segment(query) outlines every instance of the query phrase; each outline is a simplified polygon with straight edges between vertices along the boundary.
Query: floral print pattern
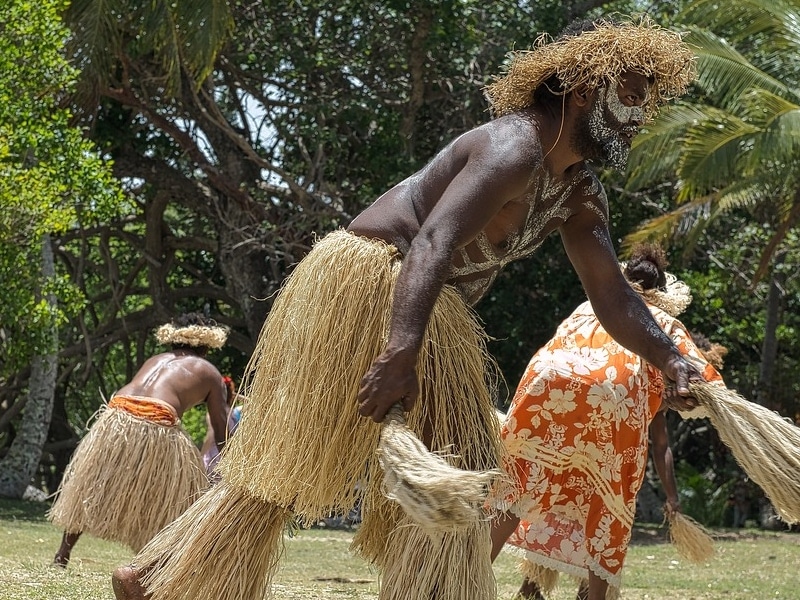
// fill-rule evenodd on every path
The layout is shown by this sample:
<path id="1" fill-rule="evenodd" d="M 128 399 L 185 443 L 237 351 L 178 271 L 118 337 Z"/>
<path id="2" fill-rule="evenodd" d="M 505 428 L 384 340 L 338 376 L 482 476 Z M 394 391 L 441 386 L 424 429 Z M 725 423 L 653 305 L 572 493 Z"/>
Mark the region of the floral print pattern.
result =
<path id="1" fill-rule="evenodd" d="M 493 493 L 493 503 L 502 510 L 509 509 L 521 518 L 519 527 L 508 542 L 528 551 L 528 557 L 541 565 L 585 578 L 590 570 L 618 588 L 633 521 L 635 497 L 641 485 L 647 461 L 649 424 L 660 407 L 664 383 L 659 370 L 615 342 L 597 321 L 589 302 L 583 303 L 559 327 L 554 337 L 532 357 L 519 385 L 501 432 L 509 457 L 506 466 L 511 481 L 497 486 Z M 653 316 L 686 357 L 701 365 L 706 380 L 721 382 L 721 376 L 703 357 L 681 322 L 651 305 Z"/>

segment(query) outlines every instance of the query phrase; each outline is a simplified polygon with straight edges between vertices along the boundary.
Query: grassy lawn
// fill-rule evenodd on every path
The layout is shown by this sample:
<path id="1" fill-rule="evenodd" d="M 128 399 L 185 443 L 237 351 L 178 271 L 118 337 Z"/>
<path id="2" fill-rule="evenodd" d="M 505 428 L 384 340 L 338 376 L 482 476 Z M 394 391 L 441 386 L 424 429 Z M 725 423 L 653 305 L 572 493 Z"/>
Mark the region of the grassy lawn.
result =
<path id="1" fill-rule="evenodd" d="M 698 567 L 682 561 L 664 538 L 664 531 L 658 527 L 637 528 L 626 562 L 622 599 L 627 600 L 757 600 L 775 599 L 800 600 L 800 535 L 752 530 L 718 532 L 717 557 L 707 565 Z M 76 545 L 69 569 L 63 570 L 49 566 L 62 534 L 44 519 L 45 506 L 37 503 L 0 500 L 0 597 L 4 600 L 113 600 L 109 575 L 116 566 L 128 562 L 132 554 L 126 547 L 85 536 Z M 348 551 L 352 532 L 313 528 L 286 540 L 286 554 L 275 584 L 275 599 L 367 600 L 377 598 L 377 572 Z M 510 599 L 518 587 L 517 558 L 504 552 L 495 564 L 499 599 Z M 566 576 L 554 595 L 555 600 L 574 599 L 575 586 Z"/>

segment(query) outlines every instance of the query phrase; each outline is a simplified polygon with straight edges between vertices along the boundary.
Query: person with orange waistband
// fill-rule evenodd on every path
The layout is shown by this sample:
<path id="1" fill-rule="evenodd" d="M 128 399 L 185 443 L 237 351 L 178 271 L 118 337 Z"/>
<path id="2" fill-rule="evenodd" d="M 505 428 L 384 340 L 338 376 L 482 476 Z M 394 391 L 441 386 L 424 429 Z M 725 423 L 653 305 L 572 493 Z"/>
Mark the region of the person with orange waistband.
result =
<path id="1" fill-rule="evenodd" d="M 227 437 L 228 410 L 227 389 L 220 371 L 205 358 L 209 349 L 223 347 L 229 330 L 198 313 L 188 313 L 162 326 L 156 332 L 157 341 L 172 348 L 147 359 L 131 381 L 117 391 L 78 446 L 66 470 L 48 518 L 64 531 L 61 544 L 54 558 L 53 565 L 67 567 L 74 544 L 84 531 L 102 539 L 122 542 L 138 552 L 150 538 L 184 511 L 209 485 L 199 450 L 179 424 L 184 411 L 206 402 L 216 447 L 221 450 Z"/>

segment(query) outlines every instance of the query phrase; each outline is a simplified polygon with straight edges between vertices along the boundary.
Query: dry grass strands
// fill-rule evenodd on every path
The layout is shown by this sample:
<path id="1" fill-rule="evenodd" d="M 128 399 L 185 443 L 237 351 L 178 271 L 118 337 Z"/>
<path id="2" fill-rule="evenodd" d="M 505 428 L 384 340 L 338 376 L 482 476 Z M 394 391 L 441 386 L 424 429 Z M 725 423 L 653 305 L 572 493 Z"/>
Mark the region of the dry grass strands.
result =
<path id="1" fill-rule="evenodd" d="M 550 595 L 555 589 L 559 582 L 560 576 L 560 572 L 554 569 L 548 568 L 532 561 L 525 557 L 519 564 L 519 571 L 526 580 L 536 583 L 543 595 Z"/>
<path id="2" fill-rule="evenodd" d="M 382 471 L 376 456 L 382 426 L 360 417 L 355 406 L 361 378 L 386 345 L 394 286 L 401 265 L 398 253 L 390 246 L 339 231 L 322 238 L 297 267 L 274 304 L 248 368 L 249 375 L 243 387 L 250 400 L 243 405 L 244 416 L 218 467 L 230 484 L 282 506 L 291 506 L 302 524 L 310 524 L 333 513 L 346 513 L 363 494 L 372 510 L 380 510 Z M 437 301 L 425 337 L 419 359 L 420 397 L 408 419 L 408 430 L 419 438 L 427 423 L 435 424 L 431 450 L 443 454 L 455 448 L 459 456 L 448 456 L 448 462 L 457 469 L 486 470 L 497 468 L 500 445 L 495 427 L 486 426 L 494 419 L 484 335 L 475 317 L 452 288 L 445 288 Z M 453 482 L 448 483 L 448 494 L 452 494 Z M 375 542 L 383 548 L 385 538 Z"/>
<path id="3" fill-rule="evenodd" d="M 707 562 L 714 556 L 715 552 L 713 540 L 708 531 L 688 515 L 673 511 L 668 511 L 669 531 L 669 536 L 677 551 L 682 557 L 696 564 L 703 564 Z"/>
<path id="4" fill-rule="evenodd" d="M 221 348 L 225 343 L 229 334 L 229 328 L 220 326 L 188 325 L 187 326 L 177 327 L 171 324 L 165 324 L 158 328 L 155 335 L 158 342 L 164 345 L 186 345 L 194 347 L 204 347 L 216 349 Z"/>
<path id="5" fill-rule="evenodd" d="M 243 492 L 232 489 L 223 482 L 209 490 L 179 518 L 162 531 L 134 558 L 134 563 L 144 574 L 142 581 L 147 590 L 149 600 L 195 600 L 201 598 L 220 600 L 259 599 L 267 597 L 272 578 L 277 568 L 282 549 L 282 534 L 291 516 L 289 511 L 254 498 Z"/>
<path id="6" fill-rule="evenodd" d="M 73 533 L 84 532 L 103 539 L 123 543 L 138 551 L 159 531 L 183 512 L 209 485 L 199 452 L 185 432 L 177 427 L 166 427 L 133 416 L 121 410 L 103 408 L 101 414 L 79 445 L 66 472 L 56 500 L 47 517 L 62 530 Z"/>
<path id="7" fill-rule="evenodd" d="M 482 505 L 491 481 L 498 475 L 499 471 L 467 471 L 452 466 L 445 459 L 430 452 L 411 430 L 406 425 L 402 409 L 395 405 L 386 417 L 381 434 L 379 450 L 380 462 L 384 472 L 383 489 L 387 497 L 398 502 L 407 514 L 416 522 L 430 531 L 445 531 L 469 527 L 483 518 Z"/>
<path id="8" fill-rule="evenodd" d="M 644 106 L 647 114 L 652 117 L 660 104 L 672 98 L 683 95 L 695 75 L 694 55 L 678 34 L 660 27 L 646 17 L 617 24 L 603 20 L 597 21 L 597 29 L 554 42 L 547 36 L 540 36 L 532 50 L 512 53 L 506 74 L 489 85 L 486 90 L 494 116 L 501 116 L 532 105 L 534 91 L 555 74 L 562 84 L 562 93 L 566 94 L 582 86 L 596 89 L 617 83 L 624 72 L 633 71 L 655 79 L 650 96 Z"/>
<path id="9" fill-rule="evenodd" d="M 297 265 L 278 296 L 262 330 L 241 388 L 249 399 L 243 405 L 243 417 L 222 458 L 219 469 L 233 487 L 248 490 L 252 495 L 282 506 L 291 506 L 303 525 L 310 525 L 333 513 L 346 514 L 358 500 L 366 465 L 373 461 L 381 426 L 358 415 L 356 400 L 361 378 L 385 345 L 394 283 L 400 268 L 398 254 L 392 247 L 339 231 L 328 235 L 316 243 L 307 257 Z"/>
<path id="10" fill-rule="evenodd" d="M 732 452 L 737 461 L 750 478 L 760 486 L 772 503 L 781 518 L 789 524 L 800 521 L 800 429 L 788 420 L 758 404 L 748 401 L 735 392 L 719 385 L 703 383 L 692 383 L 689 388 L 705 410 L 723 442 Z"/>
<path id="11" fill-rule="evenodd" d="M 405 517 L 388 540 L 389 551 L 380 565 L 384 573 L 378 598 L 384 600 L 495 600 L 497 592 L 490 559 L 491 547 L 488 521 L 473 523 L 470 527 L 454 532 L 431 535 Z"/>

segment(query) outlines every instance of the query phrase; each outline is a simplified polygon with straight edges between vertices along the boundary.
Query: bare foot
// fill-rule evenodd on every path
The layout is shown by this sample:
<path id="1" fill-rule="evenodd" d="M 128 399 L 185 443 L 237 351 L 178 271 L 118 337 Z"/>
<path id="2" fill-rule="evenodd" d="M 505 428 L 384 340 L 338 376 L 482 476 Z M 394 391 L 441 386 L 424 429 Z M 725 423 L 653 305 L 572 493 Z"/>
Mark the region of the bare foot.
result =
<path id="1" fill-rule="evenodd" d="M 66 569 L 69 562 L 69 555 L 64 555 L 58 552 L 55 556 L 52 564 L 54 566 Z"/>
<path id="2" fill-rule="evenodd" d="M 116 600 L 146 600 L 147 596 L 144 589 L 139 582 L 139 572 L 135 567 L 127 565 L 116 569 L 112 576 L 112 585 Z"/>

